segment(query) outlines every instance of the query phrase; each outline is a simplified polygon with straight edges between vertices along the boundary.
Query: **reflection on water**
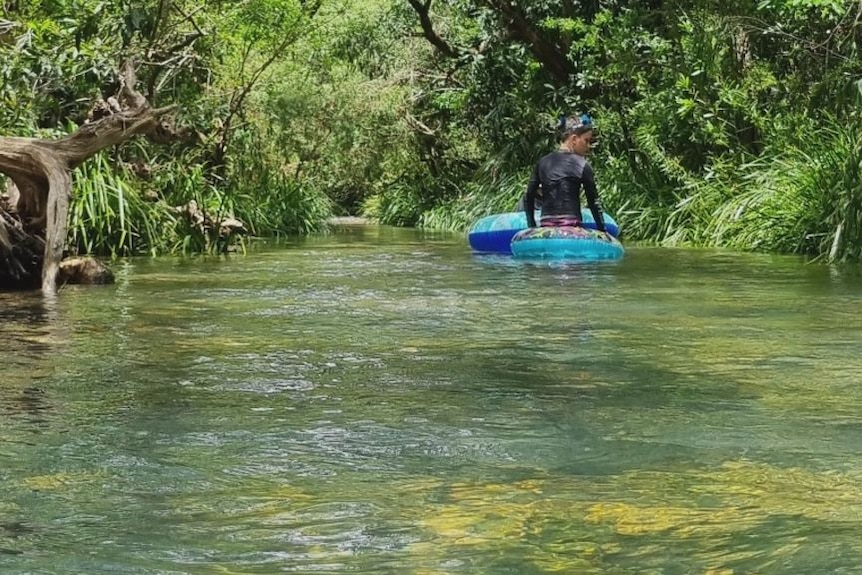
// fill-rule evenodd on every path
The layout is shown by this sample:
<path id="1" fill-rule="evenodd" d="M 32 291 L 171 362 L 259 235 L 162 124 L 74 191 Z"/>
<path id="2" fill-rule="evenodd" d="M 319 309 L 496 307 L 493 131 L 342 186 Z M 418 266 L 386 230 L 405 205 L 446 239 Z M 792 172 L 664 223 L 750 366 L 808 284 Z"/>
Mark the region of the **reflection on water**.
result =
<path id="1" fill-rule="evenodd" d="M 862 408 L 858 269 L 806 265 L 793 258 L 633 247 L 619 264 L 529 265 L 506 258 L 472 256 L 461 237 L 384 228 L 354 228 L 259 251 L 247 257 L 135 260 L 120 267 L 117 286 L 65 289 L 53 303 L 26 294 L 0 295 L 5 375 L 0 387 L 0 572 L 52 574 L 379 573 L 403 574 L 686 573 L 851 573 L 862 563 L 858 526 L 862 502 Z"/>
<path id="2" fill-rule="evenodd" d="M 4 360 L 25 363 L 27 359 L 35 359 L 50 351 L 50 337 L 55 318 L 55 310 L 52 302 L 41 297 L 36 292 L 23 292 L 25 293 L 0 294 L 0 325 L 2 325 L 5 347 L 9 352 Z"/>
<path id="3" fill-rule="evenodd" d="M 57 344 L 64 333 L 56 317 L 56 300 L 44 298 L 34 291 L 8 294 L 0 294 L 0 323 L 5 352 L 1 363 L 4 383 L 0 390 L 0 416 L 5 420 L 20 420 L 29 424 L 26 429 L 35 434 L 45 424 L 50 405 L 44 389 L 39 382 L 53 372 L 59 350 Z M 0 529 L 3 529 L 2 516 L 0 516 Z"/>

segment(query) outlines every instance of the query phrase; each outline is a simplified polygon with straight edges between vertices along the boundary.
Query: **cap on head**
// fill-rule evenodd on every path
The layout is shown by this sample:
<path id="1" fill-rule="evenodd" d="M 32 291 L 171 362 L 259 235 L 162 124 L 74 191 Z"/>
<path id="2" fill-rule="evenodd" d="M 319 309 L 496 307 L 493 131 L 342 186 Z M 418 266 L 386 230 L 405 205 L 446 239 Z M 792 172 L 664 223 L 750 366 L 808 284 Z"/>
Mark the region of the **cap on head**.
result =
<path id="1" fill-rule="evenodd" d="M 591 117 L 586 114 L 571 116 L 560 116 L 557 128 L 559 139 L 561 142 L 573 135 L 580 135 L 593 130 L 594 126 Z"/>

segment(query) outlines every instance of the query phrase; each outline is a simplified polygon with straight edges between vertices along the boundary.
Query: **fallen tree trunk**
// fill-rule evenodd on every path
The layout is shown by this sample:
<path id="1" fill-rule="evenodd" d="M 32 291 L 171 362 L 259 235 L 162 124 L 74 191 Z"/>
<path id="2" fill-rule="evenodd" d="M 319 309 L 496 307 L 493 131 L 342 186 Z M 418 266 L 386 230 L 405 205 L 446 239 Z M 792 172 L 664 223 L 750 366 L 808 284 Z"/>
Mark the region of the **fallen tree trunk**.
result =
<path id="1" fill-rule="evenodd" d="M 15 205 L 0 205 L 0 264 L 7 269 L 0 268 L 0 284 L 5 280 L 12 284 L 40 284 L 45 293 L 55 291 L 59 267 L 66 241 L 68 213 L 72 190 L 71 170 L 103 149 L 119 144 L 139 134 L 146 134 L 157 127 L 162 116 L 174 110 L 176 105 L 156 109 L 135 89 L 136 77 L 132 63 L 125 62 L 122 70 L 120 91 L 117 99 L 111 99 L 111 114 L 86 124 L 69 136 L 54 140 L 12 137 L 0 137 L 0 171 L 11 179 L 18 191 Z M 34 247 L 41 245 L 42 249 L 37 262 L 26 262 Z"/>

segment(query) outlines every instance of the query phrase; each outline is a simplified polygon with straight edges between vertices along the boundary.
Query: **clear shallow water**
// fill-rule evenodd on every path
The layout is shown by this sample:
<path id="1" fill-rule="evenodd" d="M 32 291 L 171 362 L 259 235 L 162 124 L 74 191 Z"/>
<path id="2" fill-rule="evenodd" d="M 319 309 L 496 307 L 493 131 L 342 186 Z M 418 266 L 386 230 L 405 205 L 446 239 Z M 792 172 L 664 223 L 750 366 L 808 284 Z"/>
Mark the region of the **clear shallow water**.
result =
<path id="1" fill-rule="evenodd" d="M 53 304 L 25 294 L 0 294 L 0 329 L 6 349 L 0 361 L 0 574 L 258 574 L 281 573 L 453 574 L 632 573 L 859 573 L 862 560 L 862 284 L 858 270 L 804 264 L 794 258 L 634 247 L 620 263 L 551 267 L 470 255 L 461 237 L 366 227 L 228 259 L 138 260 L 116 266 L 117 286 L 66 288 Z"/>

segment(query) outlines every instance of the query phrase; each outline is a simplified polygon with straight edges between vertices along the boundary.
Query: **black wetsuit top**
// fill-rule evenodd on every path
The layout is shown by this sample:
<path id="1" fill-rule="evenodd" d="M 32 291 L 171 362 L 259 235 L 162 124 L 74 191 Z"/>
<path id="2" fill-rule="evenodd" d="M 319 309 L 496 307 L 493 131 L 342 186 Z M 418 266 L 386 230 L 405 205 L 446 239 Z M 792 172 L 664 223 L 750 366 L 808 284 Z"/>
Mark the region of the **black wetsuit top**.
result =
<path id="1" fill-rule="evenodd" d="M 536 226 L 534 215 L 537 191 L 541 183 L 543 192 L 542 197 L 542 217 L 551 216 L 569 216 L 581 221 L 580 189 L 583 187 L 589 207 L 595 221 L 598 230 L 605 232 L 605 228 L 600 200 L 598 196 L 592 168 L 584 157 L 572 152 L 556 151 L 541 158 L 534 169 L 526 192 L 525 207 L 528 224 L 531 228 Z"/>

